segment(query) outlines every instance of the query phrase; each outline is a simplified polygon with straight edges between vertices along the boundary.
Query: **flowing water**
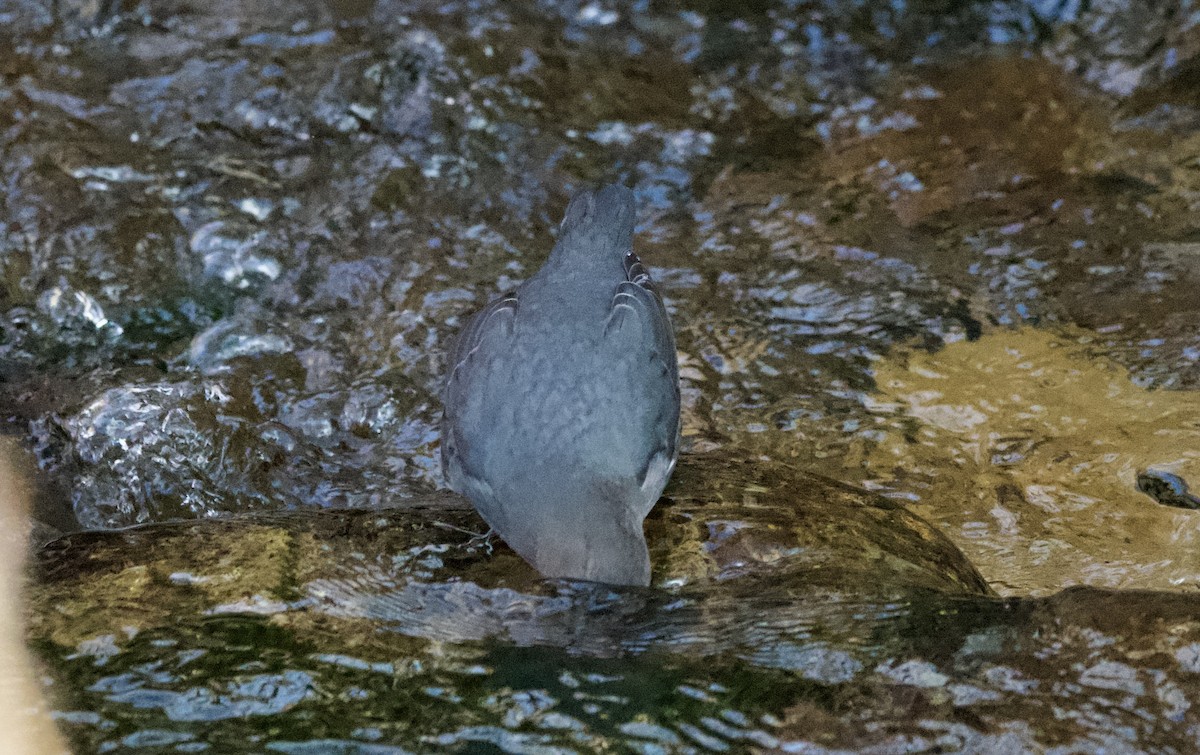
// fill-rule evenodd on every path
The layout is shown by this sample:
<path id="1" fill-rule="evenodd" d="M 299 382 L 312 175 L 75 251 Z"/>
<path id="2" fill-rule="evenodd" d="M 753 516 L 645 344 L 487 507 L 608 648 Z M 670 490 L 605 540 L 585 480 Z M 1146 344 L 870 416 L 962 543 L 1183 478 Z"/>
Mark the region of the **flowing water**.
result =
<path id="1" fill-rule="evenodd" d="M 0 0 L 0 424 L 27 449 L 39 486 L 30 639 L 46 664 L 61 726 L 83 751 L 344 752 L 770 749 L 1191 751 L 1200 741 L 1199 695 L 1200 489 L 1200 161 L 1200 15 L 1189 3 L 1053 2 L 609 2 L 325 0 L 181 3 Z M 472 311 L 538 269 L 571 191 L 599 181 L 623 181 L 639 197 L 638 251 L 660 282 L 677 330 L 683 382 L 685 464 L 647 528 L 657 571 L 648 594 L 540 585 L 510 552 L 433 536 L 417 511 L 442 510 L 463 530 L 480 525 L 444 492 L 438 460 L 438 391 L 450 339 Z M 428 540 L 389 545 L 351 526 L 363 509 Z M 321 593 L 360 560 L 373 567 L 353 589 Z M 325 569 L 274 579 L 321 552 L 340 554 Z M 331 527 L 344 535 L 297 544 L 297 532 Z M 829 478 L 875 492 L 885 501 L 834 486 Z M 197 586 L 224 579 L 231 590 L 214 595 Z"/>

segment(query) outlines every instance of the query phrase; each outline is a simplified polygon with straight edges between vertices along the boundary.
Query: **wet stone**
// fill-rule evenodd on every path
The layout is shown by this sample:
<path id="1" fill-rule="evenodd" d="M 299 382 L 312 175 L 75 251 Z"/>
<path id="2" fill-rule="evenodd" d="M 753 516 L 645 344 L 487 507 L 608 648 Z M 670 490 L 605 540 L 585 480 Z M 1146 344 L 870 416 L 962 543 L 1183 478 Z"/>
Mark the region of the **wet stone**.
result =
<path id="1" fill-rule="evenodd" d="M 827 742 L 887 749 L 908 738 L 940 731 L 939 740 L 1035 747 L 1047 742 L 1096 743 L 1100 732 L 1170 744 L 1186 742 L 1196 714 L 1178 697 L 1193 681 L 1189 654 L 1200 642 L 1196 599 L 1078 589 L 1049 600 L 998 600 L 950 543 L 900 507 L 866 493 L 779 466 L 710 455 L 684 458 L 679 480 L 648 523 L 655 568 L 652 588 L 544 581 L 509 549 L 473 536 L 484 524 L 460 497 L 431 495 L 398 509 L 284 513 L 71 535 L 43 548 L 35 565 L 29 616 L 29 639 L 57 683 L 50 692 L 62 711 L 96 710 L 98 717 L 64 716 L 61 721 L 75 745 L 89 751 L 117 741 L 203 741 L 228 753 L 362 741 L 410 749 L 484 742 L 580 748 L 694 741 L 711 748 L 799 747 Z M 766 511 L 768 537 L 739 537 L 731 508 Z M 1085 701 L 1103 706 L 1086 721 L 1056 720 L 1044 711 Z M 1140 712 L 1170 714 L 1152 724 Z"/>
<path id="2" fill-rule="evenodd" d="M 1188 483 L 1182 478 L 1177 475 L 1162 470 L 1148 469 L 1137 474 L 1137 488 L 1157 502 L 1164 505 L 1187 509 L 1200 509 L 1200 498 L 1190 492 Z"/>
<path id="3" fill-rule="evenodd" d="M 430 615 L 447 626 L 441 631 L 465 631 L 490 637 L 485 626 L 505 627 L 504 611 L 489 617 L 489 594 L 552 604 L 554 589 L 497 540 L 494 546 L 472 535 L 487 528 L 464 500 L 448 493 L 414 498 L 402 508 L 316 513 L 271 514 L 194 523 L 160 524 L 112 533 L 84 533 L 59 540 L 42 552 L 38 593 L 51 605 L 86 583 L 103 592 L 102 583 L 147 591 L 127 605 L 135 610 L 130 616 L 74 609 L 61 618 L 43 616 L 57 642 L 74 646 L 62 633 L 119 634 L 122 629 L 168 623 L 181 609 L 203 615 L 247 597 L 270 604 L 285 601 L 278 610 L 306 610 L 313 601 L 340 615 L 363 615 L 421 624 L 421 617 L 405 606 L 459 597 L 476 602 L 480 620 Z M 669 594 L 721 583 L 740 591 L 765 579 L 779 590 L 850 592 L 877 595 L 935 592 L 962 595 L 990 595 L 986 583 L 948 540 L 902 507 L 874 495 L 777 464 L 709 455 L 683 458 L 671 492 L 651 514 L 647 528 L 658 590 L 642 592 L 637 600 L 670 600 Z M 103 631 L 75 623 L 79 619 L 116 622 Z M 130 567 L 129 554 L 141 553 Z"/>

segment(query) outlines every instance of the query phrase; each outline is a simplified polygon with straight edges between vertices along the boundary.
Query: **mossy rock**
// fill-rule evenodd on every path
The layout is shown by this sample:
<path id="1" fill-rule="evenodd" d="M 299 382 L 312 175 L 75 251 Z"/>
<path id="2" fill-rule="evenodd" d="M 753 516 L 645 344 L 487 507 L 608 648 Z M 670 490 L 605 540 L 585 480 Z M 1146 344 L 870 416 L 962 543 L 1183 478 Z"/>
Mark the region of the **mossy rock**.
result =
<path id="1" fill-rule="evenodd" d="M 453 595 L 524 594 L 546 598 L 557 591 L 500 542 L 486 543 L 472 535 L 487 527 L 461 498 L 436 492 L 402 507 L 379 510 L 317 510 L 154 525 L 114 532 L 72 534 L 44 548 L 38 560 L 30 631 L 59 645 L 73 646 L 88 639 L 169 624 L 185 617 L 234 613 L 289 614 L 318 607 L 321 613 L 347 618 L 404 619 L 420 634 L 420 603 Z M 713 454 L 682 459 L 670 490 L 647 522 L 656 588 L 613 591 L 654 603 L 681 592 L 694 595 L 770 591 L 798 597 L 819 591 L 871 597 L 921 590 L 962 595 L 989 595 L 987 584 L 947 539 L 902 507 L 875 495 L 772 462 L 731 459 Z M 463 611 L 472 617 L 467 637 L 482 637 L 503 622 L 487 615 L 486 600 Z M 441 606 L 438 622 L 454 612 Z"/>

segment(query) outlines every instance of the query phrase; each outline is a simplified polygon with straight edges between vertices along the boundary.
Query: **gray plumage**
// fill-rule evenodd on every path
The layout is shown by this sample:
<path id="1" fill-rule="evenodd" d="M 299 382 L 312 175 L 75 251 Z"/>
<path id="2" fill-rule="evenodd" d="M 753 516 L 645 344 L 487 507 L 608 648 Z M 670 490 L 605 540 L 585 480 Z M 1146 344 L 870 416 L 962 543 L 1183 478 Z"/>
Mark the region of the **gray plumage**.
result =
<path id="1" fill-rule="evenodd" d="M 679 433 L 680 398 L 674 336 L 662 301 L 632 248 L 635 214 L 632 192 L 614 185 L 576 195 L 567 208 L 558 241 L 543 268 L 517 289 L 490 303 L 467 323 L 454 350 L 445 387 L 442 432 L 442 465 L 451 488 L 469 498 L 490 527 L 545 576 L 637 585 L 649 585 L 650 562 L 641 524 L 659 497 L 675 465 Z"/>

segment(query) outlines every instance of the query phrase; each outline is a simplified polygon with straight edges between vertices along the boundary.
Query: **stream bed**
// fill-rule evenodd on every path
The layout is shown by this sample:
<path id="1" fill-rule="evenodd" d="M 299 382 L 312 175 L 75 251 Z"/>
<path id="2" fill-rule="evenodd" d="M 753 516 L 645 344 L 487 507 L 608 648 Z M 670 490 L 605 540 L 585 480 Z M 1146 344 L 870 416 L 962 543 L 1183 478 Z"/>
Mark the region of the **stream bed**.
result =
<path id="1" fill-rule="evenodd" d="M 664 1 L 0 0 L 0 433 L 15 439 L 37 490 L 27 629 L 59 724 L 79 752 L 835 752 L 1195 752 L 1200 740 L 1200 252 L 1200 11 L 1186 2 Z M 633 188 L 640 208 L 635 247 L 661 286 L 677 332 L 684 406 L 681 467 L 646 525 L 655 572 L 647 591 L 541 581 L 502 544 L 472 538 L 484 525 L 441 481 L 438 396 L 450 342 L 469 314 L 540 267 L 570 194 L 612 180 Z"/>

